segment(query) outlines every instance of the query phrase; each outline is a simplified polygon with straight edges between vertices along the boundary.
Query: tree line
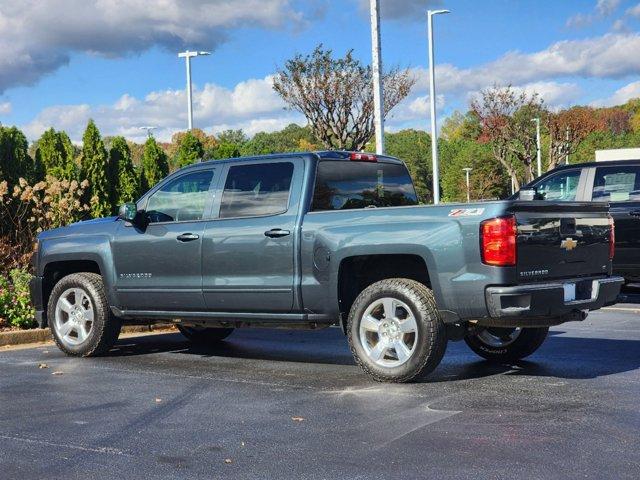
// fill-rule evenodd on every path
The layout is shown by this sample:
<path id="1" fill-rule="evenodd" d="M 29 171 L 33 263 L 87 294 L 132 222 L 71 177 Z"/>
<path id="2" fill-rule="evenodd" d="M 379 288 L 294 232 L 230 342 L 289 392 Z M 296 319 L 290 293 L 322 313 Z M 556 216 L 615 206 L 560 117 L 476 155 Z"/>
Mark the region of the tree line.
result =
<path id="1" fill-rule="evenodd" d="M 486 103 L 490 106 L 473 103 L 467 112 L 455 112 L 443 121 L 439 143 L 442 197 L 446 201 L 463 201 L 466 197 L 464 168 L 471 168 L 471 197 L 476 200 L 502 198 L 510 194 L 512 179 L 517 187 L 532 180 L 536 175 L 535 118 L 541 118 L 542 165 L 544 171 L 554 168 L 569 158 L 570 163 L 593 161 L 596 149 L 640 147 L 640 99 L 633 99 L 621 106 L 602 108 L 579 106 L 553 112 L 543 108 L 541 103 L 532 108 L 531 99 L 538 100 L 535 94 L 525 98 L 508 88 L 498 91 L 487 91 L 482 95 L 517 95 L 523 104 L 511 112 L 495 108 L 494 99 Z M 17 127 L 0 126 L 0 179 L 15 185 L 21 177 L 33 184 L 49 176 L 62 180 L 89 180 L 85 195 L 92 217 L 112 215 L 122 203 L 133 201 L 171 172 L 202 159 L 219 159 L 284 152 L 319 150 L 326 146 L 314 136 L 312 127 L 292 124 L 279 131 L 257 133 L 251 138 L 241 130 L 228 130 L 214 136 L 198 129 L 174 134 L 170 142 L 160 142 L 150 136 L 144 144 L 132 142 L 121 136 L 102 137 L 94 121 L 89 121 L 80 145 L 74 145 L 65 131 L 47 130 L 32 145 Z M 431 137 L 426 131 L 412 129 L 385 133 L 386 154 L 400 158 L 407 163 L 422 201 L 428 203 L 432 200 Z M 363 149 L 375 151 L 374 141 L 370 140 Z"/>

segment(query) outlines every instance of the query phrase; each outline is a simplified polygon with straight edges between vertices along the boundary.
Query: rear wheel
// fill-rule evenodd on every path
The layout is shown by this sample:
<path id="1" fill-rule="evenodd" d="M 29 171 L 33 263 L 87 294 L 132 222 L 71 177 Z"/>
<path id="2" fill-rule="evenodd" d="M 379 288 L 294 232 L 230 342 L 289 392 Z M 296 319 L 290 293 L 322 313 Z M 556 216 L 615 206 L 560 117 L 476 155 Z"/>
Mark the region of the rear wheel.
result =
<path id="1" fill-rule="evenodd" d="M 216 343 L 225 339 L 234 331 L 234 328 L 211 328 L 195 326 L 188 326 L 178 325 L 178 330 L 188 339 L 193 343 L 205 345 L 208 344 Z"/>
<path id="2" fill-rule="evenodd" d="M 56 343 L 61 350 L 69 355 L 76 356 L 94 356 L 104 353 L 110 349 L 118 339 L 122 323 L 112 313 L 108 304 L 102 279 L 99 274 L 85 272 L 72 274 L 62 278 L 54 287 L 48 301 L 47 316 L 52 335 Z"/>
<path id="3" fill-rule="evenodd" d="M 438 312 L 432 291 L 419 282 L 407 279 L 387 279 L 375 283 L 363 290 L 354 302 L 349 315 L 347 332 L 350 347 L 356 361 L 367 374 L 377 381 L 392 382 L 407 382 L 419 376 L 426 375 L 435 369 L 443 357 L 447 342 L 446 331 Z"/>
<path id="4" fill-rule="evenodd" d="M 518 360 L 526 357 L 532 354 L 542 345 L 548 334 L 548 328 L 501 328 L 487 327 L 476 333 L 465 337 L 465 341 L 470 348 L 480 356 L 488 360 L 497 362 Z"/>

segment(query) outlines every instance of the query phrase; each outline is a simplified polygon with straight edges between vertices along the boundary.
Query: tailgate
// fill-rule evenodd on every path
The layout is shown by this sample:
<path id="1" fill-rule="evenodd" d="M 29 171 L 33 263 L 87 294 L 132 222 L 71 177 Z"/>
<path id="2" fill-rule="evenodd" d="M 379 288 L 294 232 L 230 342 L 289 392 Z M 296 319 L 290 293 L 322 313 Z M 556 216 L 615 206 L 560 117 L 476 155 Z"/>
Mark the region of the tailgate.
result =
<path id="1" fill-rule="evenodd" d="M 591 203 L 531 201 L 518 202 L 513 204 L 510 210 L 516 215 L 517 229 L 517 269 L 519 282 L 535 281 L 607 274 L 610 268 L 609 251 L 610 232 L 609 215 L 609 204 Z"/>

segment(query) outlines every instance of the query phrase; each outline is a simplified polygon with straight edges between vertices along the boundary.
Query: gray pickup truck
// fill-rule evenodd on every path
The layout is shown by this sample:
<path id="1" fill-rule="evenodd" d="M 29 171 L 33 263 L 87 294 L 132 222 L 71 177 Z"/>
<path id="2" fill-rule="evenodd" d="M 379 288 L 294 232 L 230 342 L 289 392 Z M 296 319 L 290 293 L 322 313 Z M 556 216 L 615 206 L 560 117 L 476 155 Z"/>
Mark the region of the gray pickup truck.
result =
<path id="1" fill-rule="evenodd" d="M 460 205 L 420 206 L 406 165 L 391 157 L 345 152 L 320 152 L 266 156 L 199 163 L 175 172 L 146 193 L 138 202 L 121 206 L 119 217 L 91 220 L 40 234 L 31 288 L 40 326 L 49 325 L 59 347 L 69 355 L 90 356 L 108 352 L 124 323 L 173 322 L 191 341 L 210 343 L 223 340 L 237 327 L 251 326 L 317 328 L 339 325 L 345 333 L 356 361 L 374 380 L 402 382 L 431 372 L 442 360 L 448 340 L 464 340 L 476 353 L 492 361 L 516 360 L 532 353 L 544 342 L 549 326 L 586 317 L 587 312 L 615 302 L 624 279 L 612 275 L 613 227 L 607 204 L 514 200 Z"/>

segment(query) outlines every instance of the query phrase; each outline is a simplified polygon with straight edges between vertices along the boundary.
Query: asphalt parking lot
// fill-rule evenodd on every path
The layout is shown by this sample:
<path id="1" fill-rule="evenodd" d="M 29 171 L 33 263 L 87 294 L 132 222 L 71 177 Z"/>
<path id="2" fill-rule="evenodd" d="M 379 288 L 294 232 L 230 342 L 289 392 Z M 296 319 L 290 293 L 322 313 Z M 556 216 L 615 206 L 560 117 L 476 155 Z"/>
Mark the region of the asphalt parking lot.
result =
<path id="1" fill-rule="evenodd" d="M 53 346 L 0 351 L 0 475 L 1 479 L 212 478 L 292 479 L 463 478 L 640 478 L 640 303 L 622 305 L 592 314 L 585 322 L 556 326 L 544 346 L 526 361 L 511 365 L 491 365 L 477 358 L 463 343 L 451 343 L 443 363 L 425 382 L 405 385 L 372 384 L 354 364 L 340 330 L 304 331 L 246 330 L 236 331 L 221 347 L 194 349 L 178 334 L 156 334 L 121 340 L 110 356 L 91 359 L 67 358 Z"/>

